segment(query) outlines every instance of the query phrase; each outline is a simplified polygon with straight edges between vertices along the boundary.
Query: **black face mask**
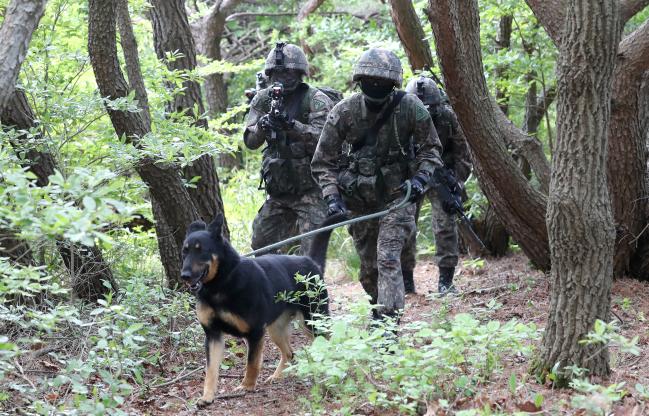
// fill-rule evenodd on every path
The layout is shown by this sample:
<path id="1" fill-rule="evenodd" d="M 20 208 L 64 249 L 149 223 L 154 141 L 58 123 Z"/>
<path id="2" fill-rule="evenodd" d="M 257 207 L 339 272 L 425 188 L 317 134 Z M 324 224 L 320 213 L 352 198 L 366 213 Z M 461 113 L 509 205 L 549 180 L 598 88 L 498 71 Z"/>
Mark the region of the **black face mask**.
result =
<path id="1" fill-rule="evenodd" d="M 273 70 L 270 77 L 272 83 L 277 82 L 282 84 L 286 93 L 290 93 L 294 91 L 300 83 L 302 76 L 301 72 L 291 69 L 283 69 L 281 70 Z"/>
<path id="2" fill-rule="evenodd" d="M 394 88 L 394 83 L 386 80 L 370 79 L 362 79 L 360 82 L 360 87 L 364 95 L 369 98 L 376 102 L 380 100 L 382 101 L 387 98 Z"/>

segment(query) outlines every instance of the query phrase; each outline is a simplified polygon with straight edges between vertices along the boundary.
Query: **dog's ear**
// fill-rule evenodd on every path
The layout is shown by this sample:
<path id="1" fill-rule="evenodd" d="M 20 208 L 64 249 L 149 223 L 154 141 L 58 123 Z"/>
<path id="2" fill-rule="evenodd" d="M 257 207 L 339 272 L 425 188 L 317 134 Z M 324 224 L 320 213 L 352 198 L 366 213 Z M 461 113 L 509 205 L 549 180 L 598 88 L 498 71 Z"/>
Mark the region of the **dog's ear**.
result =
<path id="1" fill-rule="evenodd" d="M 218 213 L 211 223 L 210 223 L 208 227 L 208 231 L 211 233 L 214 238 L 220 238 L 222 234 L 222 228 L 224 219 L 222 214 Z"/>
<path id="2" fill-rule="evenodd" d="M 198 220 L 193 222 L 189 225 L 189 226 L 186 233 L 186 237 L 190 234 L 196 231 L 206 230 L 206 224 L 202 221 Z"/>

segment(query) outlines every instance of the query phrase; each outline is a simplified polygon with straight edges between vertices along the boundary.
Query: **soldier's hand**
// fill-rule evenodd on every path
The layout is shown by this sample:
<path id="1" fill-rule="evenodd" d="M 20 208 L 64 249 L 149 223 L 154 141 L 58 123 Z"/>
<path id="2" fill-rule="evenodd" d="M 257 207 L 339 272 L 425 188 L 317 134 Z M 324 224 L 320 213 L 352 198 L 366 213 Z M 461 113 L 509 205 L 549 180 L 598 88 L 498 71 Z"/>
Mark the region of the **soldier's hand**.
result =
<path id="1" fill-rule="evenodd" d="M 411 192 L 409 201 L 414 202 L 418 201 L 424 194 L 426 190 L 426 187 L 429 181 L 428 175 L 423 172 L 418 172 L 414 177 L 410 179 L 411 187 Z M 406 190 L 405 184 L 401 186 Z"/>
<path id="2" fill-rule="evenodd" d="M 336 194 L 333 194 L 326 196 L 325 201 L 328 207 L 327 214 L 328 216 L 332 216 L 341 213 L 343 214 L 347 212 L 346 206 L 340 195 Z"/>
<path id="3" fill-rule="evenodd" d="M 272 129 L 270 120 L 270 116 L 267 114 L 263 116 L 257 121 L 257 128 L 267 132 L 271 130 Z"/>
<path id="4" fill-rule="evenodd" d="M 278 115 L 280 116 L 269 115 L 269 120 L 270 126 L 273 130 L 278 131 L 287 131 L 291 129 L 295 124 L 294 120 L 291 120 L 289 116 L 285 114 Z"/>

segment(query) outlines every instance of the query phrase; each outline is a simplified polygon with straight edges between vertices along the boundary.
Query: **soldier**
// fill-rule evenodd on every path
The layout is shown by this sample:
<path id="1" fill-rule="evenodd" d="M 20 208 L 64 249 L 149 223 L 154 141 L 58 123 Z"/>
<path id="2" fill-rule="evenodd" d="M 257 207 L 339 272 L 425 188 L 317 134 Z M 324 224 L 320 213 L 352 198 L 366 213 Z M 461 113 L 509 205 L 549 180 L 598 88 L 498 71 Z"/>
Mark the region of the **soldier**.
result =
<path id="1" fill-rule="evenodd" d="M 442 103 L 440 91 L 434 81 L 427 77 L 421 76 L 410 80 L 406 87 L 407 92 L 417 95 L 429 111 L 443 148 L 442 157 L 445 166 L 453 171 L 456 178 L 463 182 L 468 178 L 471 170 L 471 164 L 466 141 L 461 131 L 455 114 L 450 106 Z M 439 270 L 438 292 L 442 295 L 457 292 L 452 282 L 459 255 L 457 226 L 454 214 L 450 214 L 443 208 L 443 204 L 435 190 L 431 189 L 426 195 L 431 204 L 433 229 L 435 237 L 436 251 L 436 260 Z M 401 260 L 404 283 L 406 293 L 415 293 L 413 275 L 416 259 L 416 235 L 413 234 L 403 251 Z M 416 216 L 417 221 L 419 214 L 422 201 L 418 206 Z"/>
<path id="2" fill-rule="evenodd" d="M 441 146 L 429 114 L 421 102 L 414 96 L 395 89 L 402 85 L 402 65 L 394 53 L 384 49 L 370 49 L 362 54 L 354 69 L 353 78 L 360 86 L 362 93 L 357 93 L 337 104 L 328 116 L 311 165 L 327 203 L 329 215 L 346 211 L 353 217 L 364 215 L 396 205 L 403 197 L 402 186 L 406 180 L 411 179 L 413 200 L 420 198 L 436 167 L 441 166 L 440 156 Z M 381 305 L 375 311 L 375 317 L 394 315 L 404 307 L 404 290 L 400 259 L 403 246 L 415 231 L 415 205 L 413 204 L 376 219 L 351 225 L 349 230 L 361 260 L 360 281 L 365 291 L 370 295 L 372 304 Z"/>
<path id="3" fill-rule="evenodd" d="M 318 139 L 327 115 L 333 104 L 327 95 L 303 82 L 303 77 L 308 74 L 308 63 L 305 55 L 298 45 L 279 43 L 268 55 L 265 65 L 265 73 L 275 87 L 279 83 L 284 106 L 280 114 L 270 114 L 272 86 L 258 92 L 250 104 L 250 111 L 246 119 L 246 128 L 244 132 L 244 144 L 251 149 L 256 149 L 266 143 L 263 153 L 261 174 L 268 197 L 253 222 L 252 248 L 257 249 L 292 236 L 315 229 L 326 217 L 327 208 L 322 198 L 320 189 L 312 178 L 310 164 Z M 304 239 L 301 244 L 300 253 L 307 253 L 312 239 Z"/>

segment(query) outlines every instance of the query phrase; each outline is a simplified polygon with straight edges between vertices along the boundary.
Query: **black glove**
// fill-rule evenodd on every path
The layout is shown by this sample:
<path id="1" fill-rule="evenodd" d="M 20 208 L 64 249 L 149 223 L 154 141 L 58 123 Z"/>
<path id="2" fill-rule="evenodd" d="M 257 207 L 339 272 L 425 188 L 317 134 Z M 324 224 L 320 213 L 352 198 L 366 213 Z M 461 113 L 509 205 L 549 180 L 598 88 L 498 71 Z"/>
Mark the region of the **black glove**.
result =
<path id="1" fill-rule="evenodd" d="M 433 177 L 438 196 L 440 200 L 443 210 L 447 213 L 451 215 L 455 214 L 458 210 L 462 212 L 461 188 L 452 170 L 445 168 L 439 168 L 435 170 Z"/>
<path id="2" fill-rule="evenodd" d="M 443 210 L 448 214 L 452 214 L 456 213 L 457 207 L 457 202 L 455 199 L 454 195 L 451 194 L 450 197 L 452 199 L 442 199 L 441 203 L 442 205 Z"/>
<path id="3" fill-rule="evenodd" d="M 326 204 L 327 203 L 328 207 L 327 211 L 327 215 L 330 216 L 341 213 L 346 213 L 347 209 L 344 202 L 341 197 L 337 194 L 329 194 L 325 199 Z"/>
<path id="4" fill-rule="evenodd" d="M 426 190 L 426 187 L 429 181 L 428 175 L 423 172 L 419 172 L 410 180 L 411 184 L 411 192 L 409 202 L 416 202 L 422 197 Z M 405 183 L 401 188 L 406 189 Z"/>

